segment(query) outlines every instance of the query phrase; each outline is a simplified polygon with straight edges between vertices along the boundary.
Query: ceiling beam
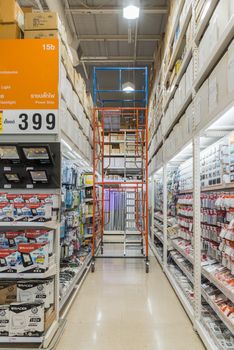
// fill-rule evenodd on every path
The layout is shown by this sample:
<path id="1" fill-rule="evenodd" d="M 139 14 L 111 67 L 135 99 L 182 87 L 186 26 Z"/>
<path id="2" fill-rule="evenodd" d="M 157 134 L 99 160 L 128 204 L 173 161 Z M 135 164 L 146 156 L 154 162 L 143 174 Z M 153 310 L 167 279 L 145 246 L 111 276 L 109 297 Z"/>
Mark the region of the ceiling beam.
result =
<path id="1" fill-rule="evenodd" d="M 100 42 L 109 41 L 128 41 L 128 36 L 126 35 L 97 35 L 93 34 L 95 35 L 79 35 L 79 38 L 80 42 L 85 42 L 102 41 Z M 140 41 L 145 42 L 160 41 L 161 37 L 160 35 L 138 35 L 138 36 L 137 40 Z"/>
<path id="2" fill-rule="evenodd" d="M 80 61 L 88 64 L 89 63 L 130 63 L 135 62 L 135 61 L 134 57 L 128 56 L 116 56 L 118 57 L 112 56 L 109 57 L 105 56 L 93 56 L 95 57 L 87 56 L 83 56 Z M 153 57 L 143 57 L 139 56 L 141 57 L 136 57 L 136 62 L 147 62 L 152 63 L 153 61 Z"/>
<path id="3" fill-rule="evenodd" d="M 117 14 L 122 14 L 123 10 L 123 8 L 109 7 L 104 7 L 100 8 L 92 7 L 87 8 L 81 7 L 70 7 L 70 9 L 66 9 L 66 13 L 72 12 L 72 14 L 83 15 L 98 15 Z M 145 14 L 167 14 L 168 10 L 166 6 L 156 6 L 158 7 L 141 8 L 140 11 Z"/>

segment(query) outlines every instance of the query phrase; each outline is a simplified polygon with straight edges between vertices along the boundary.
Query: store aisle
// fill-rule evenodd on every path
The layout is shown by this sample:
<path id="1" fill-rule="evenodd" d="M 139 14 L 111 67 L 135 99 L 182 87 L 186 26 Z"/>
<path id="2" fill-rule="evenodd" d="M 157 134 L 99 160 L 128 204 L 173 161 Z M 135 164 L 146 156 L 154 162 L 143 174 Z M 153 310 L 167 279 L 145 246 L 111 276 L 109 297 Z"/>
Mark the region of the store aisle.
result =
<path id="1" fill-rule="evenodd" d="M 119 259 L 97 260 L 95 274 L 89 274 L 68 315 L 68 319 L 64 333 L 56 350 L 71 350 L 75 349 L 84 350 L 188 350 L 203 350 L 204 348 L 199 338 L 194 331 L 189 320 L 155 258 L 150 257 L 150 273 L 146 275 L 143 260 L 131 259 L 127 260 Z"/>

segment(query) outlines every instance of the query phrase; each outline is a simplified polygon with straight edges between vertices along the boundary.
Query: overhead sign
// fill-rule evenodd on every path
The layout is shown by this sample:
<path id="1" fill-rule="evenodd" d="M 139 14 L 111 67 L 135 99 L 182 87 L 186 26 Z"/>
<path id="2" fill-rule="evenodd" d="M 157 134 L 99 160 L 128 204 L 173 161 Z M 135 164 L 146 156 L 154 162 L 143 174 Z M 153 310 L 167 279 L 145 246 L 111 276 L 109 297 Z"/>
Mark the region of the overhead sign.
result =
<path id="1" fill-rule="evenodd" d="M 58 133 L 58 127 L 59 89 L 59 43 L 57 39 L 28 39 L 26 40 L 0 40 L 0 47 L 0 133 L 6 134 L 25 133 Z"/>

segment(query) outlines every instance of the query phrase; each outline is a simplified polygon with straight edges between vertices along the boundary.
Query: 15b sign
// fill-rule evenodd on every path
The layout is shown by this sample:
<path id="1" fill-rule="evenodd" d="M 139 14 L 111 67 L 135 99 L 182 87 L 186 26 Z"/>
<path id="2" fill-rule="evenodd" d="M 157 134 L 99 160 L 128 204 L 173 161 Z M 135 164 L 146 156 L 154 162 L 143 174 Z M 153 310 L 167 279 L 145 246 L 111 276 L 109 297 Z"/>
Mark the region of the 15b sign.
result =
<path id="1" fill-rule="evenodd" d="M 5 110 L 0 112 L 0 133 L 5 134 L 17 134 L 21 133 L 38 134 L 36 133 L 43 134 L 54 134 L 58 133 L 58 110 Z"/>

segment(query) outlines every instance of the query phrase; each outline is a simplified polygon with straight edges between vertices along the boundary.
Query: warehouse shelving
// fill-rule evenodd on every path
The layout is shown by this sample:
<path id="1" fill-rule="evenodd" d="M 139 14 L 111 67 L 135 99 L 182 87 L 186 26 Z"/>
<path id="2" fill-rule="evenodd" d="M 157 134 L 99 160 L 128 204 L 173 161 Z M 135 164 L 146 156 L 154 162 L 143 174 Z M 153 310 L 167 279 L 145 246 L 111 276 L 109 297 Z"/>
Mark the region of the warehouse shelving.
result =
<path id="1" fill-rule="evenodd" d="M 196 44 L 198 45 L 201 38 L 204 32 L 216 6 L 219 0 L 208 0 L 207 3 L 207 10 L 204 9 L 204 11 L 202 15 L 202 19 L 196 28 L 195 37 L 194 39 Z"/>

